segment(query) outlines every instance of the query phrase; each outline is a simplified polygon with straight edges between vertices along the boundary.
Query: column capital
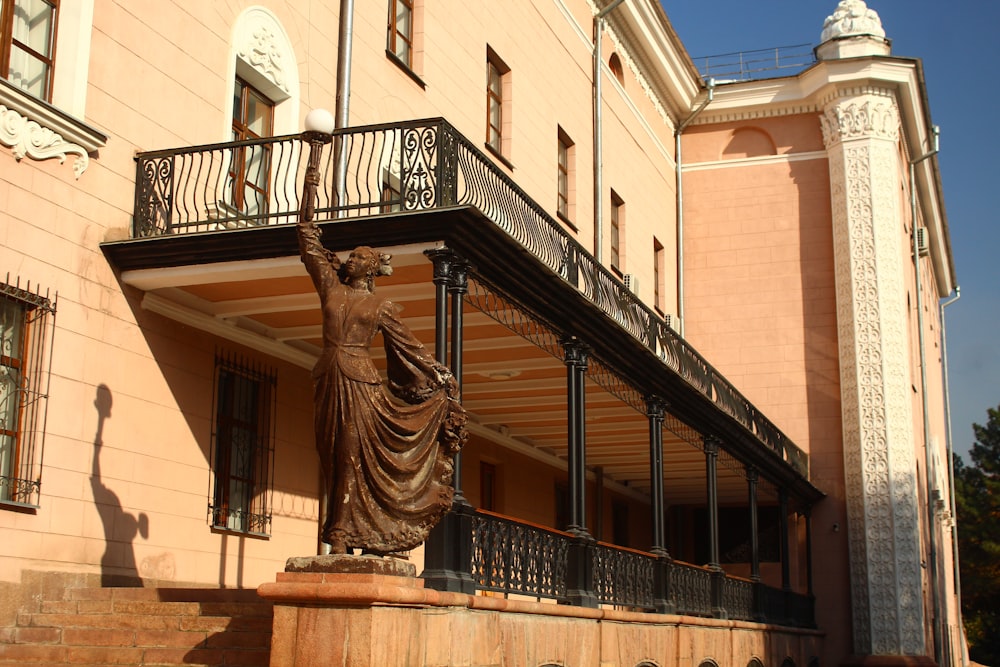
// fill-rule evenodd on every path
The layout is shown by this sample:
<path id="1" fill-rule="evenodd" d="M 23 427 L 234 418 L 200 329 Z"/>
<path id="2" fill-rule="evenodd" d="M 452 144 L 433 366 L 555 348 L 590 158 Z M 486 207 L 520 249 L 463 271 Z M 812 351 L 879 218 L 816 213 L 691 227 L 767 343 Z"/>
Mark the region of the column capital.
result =
<path id="1" fill-rule="evenodd" d="M 751 464 L 746 464 L 745 469 L 746 479 L 750 482 L 755 483 L 759 481 L 759 469 L 755 466 Z"/>
<path id="2" fill-rule="evenodd" d="M 463 276 L 468 266 L 466 260 L 450 248 L 444 246 L 424 251 L 424 253 L 433 264 L 433 282 L 437 285 L 445 285 L 451 287 L 454 283 L 455 276 L 459 265 L 464 265 Z"/>
<path id="3" fill-rule="evenodd" d="M 560 341 L 564 352 L 564 363 L 568 366 L 579 366 L 586 369 L 590 351 L 590 347 L 580 339 L 573 335 L 564 335 Z"/>
<path id="4" fill-rule="evenodd" d="M 670 406 L 668 402 L 658 396 L 652 395 L 645 396 L 646 412 L 646 416 L 648 417 L 662 420 L 665 416 L 667 407 Z"/>
<path id="5" fill-rule="evenodd" d="M 722 442 L 721 439 L 713 435 L 706 436 L 703 436 L 703 445 L 705 454 L 714 457 L 718 456 L 720 448 Z"/>
<path id="6" fill-rule="evenodd" d="M 900 123 L 899 112 L 893 92 L 887 89 L 866 86 L 838 90 L 823 101 L 823 112 L 820 118 L 824 144 L 827 150 L 840 143 L 858 139 L 881 139 L 894 142 L 899 139 Z"/>

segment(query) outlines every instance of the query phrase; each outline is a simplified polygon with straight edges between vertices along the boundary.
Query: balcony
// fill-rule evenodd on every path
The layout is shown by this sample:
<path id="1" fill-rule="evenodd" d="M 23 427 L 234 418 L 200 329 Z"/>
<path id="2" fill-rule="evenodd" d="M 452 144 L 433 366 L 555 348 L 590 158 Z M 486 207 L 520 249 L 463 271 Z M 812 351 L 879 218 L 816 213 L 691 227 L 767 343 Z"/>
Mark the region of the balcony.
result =
<path id="1" fill-rule="evenodd" d="M 807 456 L 671 327 L 671 322 L 652 311 L 474 145 L 442 119 L 353 128 L 338 132 L 330 150 L 326 151 L 317 217 L 338 222 L 472 206 L 524 250 L 652 353 L 664 368 L 750 432 L 758 442 L 803 476 L 807 475 Z M 295 224 L 305 166 L 305 152 L 299 135 L 141 153 L 137 157 L 133 238 L 142 239 Z"/>
<path id="2" fill-rule="evenodd" d="M 657 478 L 662 479 L 668 506 L 704 506 L 706 495 L 706 436 L 720 440 L 716 496 L 721 505 L 746 506 L 749 468 L 759 471 L 763 505 L 807 508 L 824 496 L 807 481 L 808 457 L 658 315 L 644 304 L 483 153 L 444 120 L 433 119 L 339 130 L 322 154 L 322 180 L 315 214 L 328 247 L 340 251 L 365 243 L 393 252 L 394 275 L 379 282 L 379 291 L 404 308 L 403 319 L 428 347 L 435 346 L 438 284 L 426 252 L 446 246 L 469 261 L 468 293 L 460 293 L 463 337 L 462 393 L 474 436 L 565 471 L 568 461 L 566 335 L 579 336 L 590 350 L 584 386 L 587 476 L 619 493 L 649 504 Z M 300 262 L 295 234 L 308 149 L 298 135 L 142 153 L 137 156 L 132 239 L 102 245 L 124 282 L 143 291 L 144 308 L 310 369 L 321 349 L 318 300 Z M 477 590 L 646 611 L 662 611 L 812 626 L 812 596 L 772 586 L 681 562 L 699 559 L 697 548 L 671 557 L 562 532 L 466 507 L 453 541 L 466 545 L 457 565 Z M 658 474 L 651 474 L 649 396 L 659 396 L 669 407 L 662 420 L 664 454 Z"/>

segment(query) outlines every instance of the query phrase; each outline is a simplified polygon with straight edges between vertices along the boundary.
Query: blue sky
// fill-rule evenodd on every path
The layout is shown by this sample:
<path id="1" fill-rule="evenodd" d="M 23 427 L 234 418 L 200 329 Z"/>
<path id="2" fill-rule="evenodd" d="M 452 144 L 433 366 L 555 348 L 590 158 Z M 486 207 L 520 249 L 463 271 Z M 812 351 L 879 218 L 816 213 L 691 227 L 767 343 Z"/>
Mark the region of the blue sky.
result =
<path id="1" fill-rule="evenodd" d="M 967 452 L 974 440 L 971 425 L 987 423 L 986 409 L 1000 405 L 1000 224 L 997 205 L 990 207 L 987 198 L 1000 196 L 1000 169 L 995 164 L 1000 155 L 1000 86 L 995 81 L 1000 60 L 1000 2 L 957 0 L 947 3 L 924 0 L 868 0 L 868 7 L 878 12 L 895 55 L 922 58 L 933 123 L 941 127 L 940 167 L 961 299 L 945 309 L 954 449 L 969 463 Z M 661 0 L 671 22 L 692 57 L 796 44 L 818 43 L 824 19 L 838 6 L 836 0 L 765 0 L 756 3 L 743 0 Z"/>

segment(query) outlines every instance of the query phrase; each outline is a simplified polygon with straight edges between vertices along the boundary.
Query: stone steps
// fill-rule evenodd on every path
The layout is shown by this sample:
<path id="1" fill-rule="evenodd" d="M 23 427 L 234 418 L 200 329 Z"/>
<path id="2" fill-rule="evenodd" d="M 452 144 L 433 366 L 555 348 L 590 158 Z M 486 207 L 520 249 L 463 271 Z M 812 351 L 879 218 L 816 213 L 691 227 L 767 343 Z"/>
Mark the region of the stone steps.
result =
<path id="1" fill-rule="evenodd" d="M 269 661 L 272 620 L 272 604 L 258 598 L 255 591 L 183 588 L 67 588 L 55 599 L 40 599 L 32 610 L 18 613 L 14 627 L 0 628 L 0 665 L 218 665 L 267 666 Z"/>

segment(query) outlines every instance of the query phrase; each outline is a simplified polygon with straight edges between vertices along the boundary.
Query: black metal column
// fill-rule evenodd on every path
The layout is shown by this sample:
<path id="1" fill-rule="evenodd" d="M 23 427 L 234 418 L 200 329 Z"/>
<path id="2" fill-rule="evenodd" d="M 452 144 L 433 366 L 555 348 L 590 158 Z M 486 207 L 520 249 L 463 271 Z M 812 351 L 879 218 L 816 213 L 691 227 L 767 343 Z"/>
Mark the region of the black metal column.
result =
<path id="1" fill-rule="evenodd" d="M 779 489 L 779 528 L 782 588 L 784 595 L 784 608 L 781 618 L 784 623 L 792 620 L 792 611 L 790 568 L 790 556 L 789 525 L 788 521 L 789 501 L 787 489 Z"/>
<path id="2" fill-rule="evenodd" d="M 788 514 L 789 508 L 788 490 L 782 489 L 779 492 L 779 525 L 781 556 L 781 568 L 782 590 L 787 591 L 791 591 L 790 568 L 790 552 Z"/>
<path id="3" fill-rule="evenodd" d="M 593 556 L 595 543 L 586 526 L 586 472 L 585 449 L 585 378 L 589 349 L 584 343 L 574 336 L 567 336 L 562 341 L 564 353 L 564 362 L 567 368 L 567 418 L 569 497 L 570 502 L 568 531 L 575 536 L 568 549 L 567 578 L 567 597 L 571 604 L 588 607 L 597 607 L 598 603 L 593 584 Z"/>
<path id="4" fill-rule="evenodd" d="M 663 460 L 663 427 L 666 405 L 659 397 L 651 396 L 646 398 L 647 415 L 649 422 L 650 470 L 652 517 L 652 543 L 650 552 L 657 557 L 654 574 L 654 606 L 659 613 L 673 613 L 676 607 L 672 599 L 670 587 L 670 556 L 666 546 L 666 539 L 664 507 Z"/>
<path id="5" fill-rule="evenodd" d="M 706 436 L 704 440 L 704 449 L 706 461 L 707 510 L 708 518 L 709 546 L 709 560 L 708 567 L 712 570 L 711 583 L 711 595 L 712 615 L 716 618 L 727 618 L 727 613 L 723 603 L 723 585 L 725 577 L 725 573 L 719 564 L 718 494 L 717 466 L 720 444 L 719 439 L 713 436 Z"/>
<path id="6" fill-rule="evenodd" d="M 465 260 L 454 256 L 452 262 L 451 278 L 448 288 L 451 298 L 451 369 L 461 391 L 463 380 L 463 336 L 464 318 L 463 299 L 468 290 L 468 276 L 469 264 Z M 463 458 L 460 450 L 454 457 L 454 474 L 455 504 L 468 504 L 463 492 L 461 463 Z"/>
<path id="7" fill-rule="evenodd" d="M 663 467 L 663 436 L 662 431 L 665 413 L 665 406 L 662 400 L 656 397 L 647 397 L 646 403 L 649 426 L 650 472 L 652 521 L 652 538 L 651 553 L 658 556 L 668 556 L 665 537 L 664 498 Z"/>
<path id="8" fill-rule="evenodd" d="M 809 617 L 807 620 L 809 627 L 815 627 L 815 597 L 813 585 L 812 531 L 811 514 L 812 507 L 808 505 L 804 508 L 805 526 L 806 552 L 805 556 L 806 560 L 805 566 L 806 568 L 807 586 L 808 612 Z"/>
<path id="9" fill-rule="evenodd" d="M 814 595 L 813 580 L 812 534 L 811 511 L 811 506 L 806 506 L 804 511 L 806 538 L 806 557 L 807 593 L 810 597 Z"/>
<path id="10" fill-rule="evenodd" d="M 476 589 L 472 574 L 473 509 L 461 493 L 460 457 L 459 453 L 454 460 L 454 477 L 455 495 L 451 509 L 431 531 L 425 544 L 425 568 L 422 574 L 426 586 L 434 589 L 474 594 Z M 433 262 L 435 291 L 435 357 L 442 364 L 447 364 L 448 342 L 448 292 L 452 291 L 452 370 L 457 381 L 461 384 L 462 366 L 462 328 L 461 297 L 467 289 L 467 262 L 448 248 L 438 248 L 424 253 Z"/>
<path id="11" fill-rule="evenodd" d="M 570 499 L 568 532 L 578 535 L 590 535 L 586 526 L 586 488 L 585 435 L 585 378 L 589 348 L 575 337 L 568 337 L 562 340 L 565 358 L 564 362 L 567 368 L 567 422 L 569 490 Z"/>
<path id="12" fill-rule="evenodd" d="M 746 476 L 748 487 L 748 496 L 751 555 L 751 571 L 750 578 L 753 583 L 753 612 L 755 620 L 762 621 L 764 617 L 763 597 L 764 593 L 760 573 L 759 532 L 758 501 L 758 495 L 759 473 L 756 467 L 747 464 L 746 469 Z"/>

